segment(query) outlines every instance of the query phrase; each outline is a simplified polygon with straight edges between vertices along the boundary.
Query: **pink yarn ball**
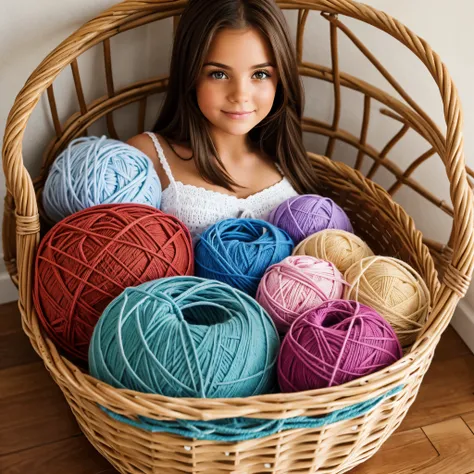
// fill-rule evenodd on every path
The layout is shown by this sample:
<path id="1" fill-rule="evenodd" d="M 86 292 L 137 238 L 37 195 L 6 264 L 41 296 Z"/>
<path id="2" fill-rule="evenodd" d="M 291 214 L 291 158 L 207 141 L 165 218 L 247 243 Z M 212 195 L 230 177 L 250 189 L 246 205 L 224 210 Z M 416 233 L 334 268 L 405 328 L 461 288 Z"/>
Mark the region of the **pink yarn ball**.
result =
<path id="1" fill-rule="evenodd" d="M 402 355 L 402 348 L 393 329 L 388 322 L 373 309 L 355 301 L 345 300 L 329 300 L 303 314 L 293 323 L 281 346 L 278 362 L 278 376 L 280 387 L 283 392 L 295 392 L 339 385 L 380 370 L 397 361 Z"/>
<path id="2" fill-rule="evenodd" d="M 341 273 L 333 263 L 310 256 L 289 256 L 280 262 L 269 267 L 260 282 L 255 299 L 265 308 L 272 318 L 278 330 L 282 334 L 286 333 L 295 319 L 307 310 L 316 306 L 329 299 L 342 299 L 345 282 Z"/>

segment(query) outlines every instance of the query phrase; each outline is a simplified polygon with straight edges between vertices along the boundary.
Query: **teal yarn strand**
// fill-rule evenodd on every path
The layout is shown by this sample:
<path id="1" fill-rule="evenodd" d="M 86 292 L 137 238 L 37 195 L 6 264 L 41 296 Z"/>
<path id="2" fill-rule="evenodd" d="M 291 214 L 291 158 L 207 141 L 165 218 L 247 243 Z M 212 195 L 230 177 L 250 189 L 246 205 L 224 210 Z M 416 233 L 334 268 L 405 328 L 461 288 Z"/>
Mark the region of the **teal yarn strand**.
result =
<path id="1" fill-rule="evenodd" d="M 95 137 L 83 137 L 72 140 L 67 147 L 56 159 L 50 169 L 43 191 L 43 203 L 44 209 L 49 218 L 56 222 L 78 211 L 100 204 L 125 203 L 145 204 L 159 209 L 161 202 L 161 183 L 151 160 L 138 149 L 122 142 L 102 136 L 101 138 Z"/>
<path id="2" fill-rule="evenodd" d="M 239 417 L 205 421 L 199 421 L 178 419 L 167 421 L 155 420 L 144 417 L 138 417 L 138 422 L 104 408 L 102 408 L 110 417 L 127 424 L 151 432 L 165 432 L 196 439 L 217 441 L 232 442 L 263 438 L 287 430 L 310 428 L 318 428 L 351 419 L 357 418 L 369 412 L 382 402 L 399 394 L 404 386 L 400 385 L 380 396 L 317 417 L 297 417 L 282 419 L 264 419 Z"/>
<path id="3" fill-rule="evenodd" d="M 218 222 L 206 230 L 200 237 L 195 246 L 195 270 L 197 276 L 222 281 L 250 295 L 255 296 L 260 280 L 268 267 L 281 261 L 290 255 L 295 244 L 286 232 L 267 222 L 259 219 L 230 218 Z"/>
<path id="4" fill-rule="evenodd" d="M 126 289 L 108 305 L 95 327 L 89 350 L 89 366 L 91 375 L 118 388 L 125 388 L 148 393 L 155 393 L 172 397 L 226 398 L 251 396 L 275 391 L 277 386 L 276 365 L 280 345 L 277 330 L 268 314 L 258 303 L 246 294 L 218 281 L 186 276 L 162 278 Z"/>

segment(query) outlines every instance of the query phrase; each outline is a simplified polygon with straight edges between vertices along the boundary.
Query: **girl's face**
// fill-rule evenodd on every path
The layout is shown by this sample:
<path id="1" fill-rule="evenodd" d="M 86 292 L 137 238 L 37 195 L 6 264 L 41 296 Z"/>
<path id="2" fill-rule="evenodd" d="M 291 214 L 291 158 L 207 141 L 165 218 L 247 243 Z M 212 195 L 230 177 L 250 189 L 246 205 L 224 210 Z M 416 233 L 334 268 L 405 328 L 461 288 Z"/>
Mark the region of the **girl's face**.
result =
<path id="1" fill-rule="evenodd" d="M 216 34 L 206 58 L 196 86 L 197 101 L 200 109 L 215 131 L 219 131 L 232 135 L 242 135 L 246 134 L 269 114 L 273 104 L 278 82 L 278 75 L 271 49 L 261 32 L 251 28 L 237 30 L 225 29 Z"/>

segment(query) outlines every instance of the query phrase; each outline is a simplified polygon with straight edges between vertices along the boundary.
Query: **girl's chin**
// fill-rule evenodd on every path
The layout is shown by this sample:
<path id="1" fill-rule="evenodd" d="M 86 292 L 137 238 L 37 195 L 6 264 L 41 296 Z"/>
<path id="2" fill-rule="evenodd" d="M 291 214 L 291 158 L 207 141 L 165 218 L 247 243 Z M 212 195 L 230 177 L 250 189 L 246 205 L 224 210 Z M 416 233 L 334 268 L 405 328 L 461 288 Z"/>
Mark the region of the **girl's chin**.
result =
<path id="1" fill-rule="evenodd" d="M 226 133 L 230 135 L 239 136 L 247 134 L 253 127 L 254 129 L 255 124 L 250 125 L 248 124 L 235 124 L 231 125 L 225 124 L 218 124 L 220 125 L 213 124 L 214 131 L 222 132 Z"/>

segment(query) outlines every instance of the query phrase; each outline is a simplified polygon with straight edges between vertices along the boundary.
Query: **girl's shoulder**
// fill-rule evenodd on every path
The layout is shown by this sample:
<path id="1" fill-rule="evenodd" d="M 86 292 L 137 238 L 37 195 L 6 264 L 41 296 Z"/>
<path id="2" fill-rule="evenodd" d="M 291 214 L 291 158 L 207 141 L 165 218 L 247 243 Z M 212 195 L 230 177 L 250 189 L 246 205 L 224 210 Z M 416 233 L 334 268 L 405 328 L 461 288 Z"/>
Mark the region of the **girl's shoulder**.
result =
<path id="1" fill-rule="evenodd" d="M 129 138 L 126 143 L 138 149 L 144 153 L 151 158 L 156 155 L 155 148 L 153 142 L 147 134 L 142 133 Z"/>
<path id="2" fill-rule="evenodd" d="M 167 158 L 172 155 L 174 149 L 181 156 L 185 158 L 192 156 L 192 150 L 188 147 L 172 142 L 171 141 L 172 149 L 170 146 L 170 140 L 159 134 L 155 134 L 164 153 Z M 153 154 L 157 155 L 153 141 L 147 133 L 142 133 L 132 137 L 128 139 L 126 143 L 131 145 L 139 149 L 148 155 L 147 151 Z"/>

